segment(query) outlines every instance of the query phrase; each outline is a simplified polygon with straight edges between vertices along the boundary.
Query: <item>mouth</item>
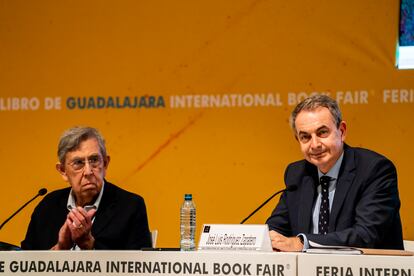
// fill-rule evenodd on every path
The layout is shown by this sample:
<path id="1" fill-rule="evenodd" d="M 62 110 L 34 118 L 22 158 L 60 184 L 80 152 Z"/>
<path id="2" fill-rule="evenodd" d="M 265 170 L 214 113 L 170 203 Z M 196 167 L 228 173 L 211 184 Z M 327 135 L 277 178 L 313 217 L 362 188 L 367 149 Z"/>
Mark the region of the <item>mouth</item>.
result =
<path id="1" fill-rule="evenodd" d="M 310 156 L 312 159 L 320 159 L 324 157 L 325 156 L 325 152 L 321 152 L 317 153 L 311 153 Z"/>
<path id="2" fill-rule="evenodd" d="M 91 189 L 95 189 L 97 187 L 96 183 L 93 183 L 89 182 L 91 183 L 87 183 L 83 185 L 82 184 L 82 188 L 85 190 Z"/>

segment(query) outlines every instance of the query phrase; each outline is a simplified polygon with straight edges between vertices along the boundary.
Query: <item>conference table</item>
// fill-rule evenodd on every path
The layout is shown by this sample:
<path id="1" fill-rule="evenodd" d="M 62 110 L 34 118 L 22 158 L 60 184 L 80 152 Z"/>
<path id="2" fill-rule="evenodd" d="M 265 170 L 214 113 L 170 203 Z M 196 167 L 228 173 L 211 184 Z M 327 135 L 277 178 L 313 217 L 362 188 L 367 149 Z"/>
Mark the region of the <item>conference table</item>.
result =
<path id="1" fill-rule="evenodd" d="M 183 252 L 177 251 L 4 251 L 0 252 L 0 275 L 127 275 L 253 275 L 276 276 L 325 276 L 329 275 L 336 276 L 414 276 L 414 256 L 388 256 L 293 253 L 219 250 L 219 251 L 208 250 L 204 251 Z"/>

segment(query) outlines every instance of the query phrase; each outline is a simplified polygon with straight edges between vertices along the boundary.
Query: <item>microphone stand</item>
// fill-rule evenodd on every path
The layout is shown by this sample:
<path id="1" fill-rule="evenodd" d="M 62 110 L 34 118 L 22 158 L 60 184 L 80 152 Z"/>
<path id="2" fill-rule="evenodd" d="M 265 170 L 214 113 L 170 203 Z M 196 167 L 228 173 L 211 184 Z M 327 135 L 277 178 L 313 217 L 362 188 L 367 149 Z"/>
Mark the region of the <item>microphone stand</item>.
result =
<path id="1" fill-rule="evenodd" d="M 41 196 L 47 193 L 47 191 L 44 187 L 43 189 L 39 190 L 38 194 L 33 197 L 32 199 L 27 202 L 22 206 L 7 219 L 0 225 L 0 231 L 6 223 L 10 220 L 18 213 L 24 208 L 31 202 L 37 198 L 39 196 Z"/>
<path id="2" fill-rule="evenodd" d="M 18 213 L 31 202 L 38 197 L 41 196 L 45 195 L 47 193 L 47 189 L 43 188 L 39 190 L 39 192 L 34 197 L 27 202 L 15 212 L 7 219 L 0 225 L 0 230 L 2 229 L 5 224 L 9 221 Z M 15 245 L 0 241 L 0 251 L 16 251 L 21 250 L 21 248 Z"/>
<path id="3" fill-rule="evenodd" d="M 283 192 L 288 191 L 294 191 L 298 188 L 297 187 L 296 185 L 292 185 L 294 186 L 289 186 L 284 189 L 280 190 L 275 193 L 264 202 L 257 208 L 247 217 L 240 222 L 240 224 L 242 224 L 246 221 L 258 211 L 272 199 L 277 195 Z"/>

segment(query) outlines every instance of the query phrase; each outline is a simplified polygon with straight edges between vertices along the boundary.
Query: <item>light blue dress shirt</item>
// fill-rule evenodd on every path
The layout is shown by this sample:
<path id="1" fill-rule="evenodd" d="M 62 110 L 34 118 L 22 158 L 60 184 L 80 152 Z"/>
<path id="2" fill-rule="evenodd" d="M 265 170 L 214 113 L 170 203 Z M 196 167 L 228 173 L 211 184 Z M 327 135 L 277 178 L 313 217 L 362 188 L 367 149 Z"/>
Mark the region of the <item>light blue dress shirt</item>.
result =
<path id="1" fill-rule="evenodd" d="M 331 211 L 336 188 L 337 181 L 339 173 L 340 168 L 342 163 L 344 153 L 343 152 L 332 168 L 325 174 L 323 174 L 318 168 L 318 180 L 321 176 L 325 175 L 331 177 L 331 180 L 329 186 L 329 210 Z M 312 234 L 318 234 L 318 229 L 319 213 L 321 201 L 321 185 L 317 185 L 317 197 L 313 207 L 312 218 Z M 304 238 L 304 246 L 303 251 L 309 248 L 309 242 L 305 234 L 301 233 L 300 235 Z"/>

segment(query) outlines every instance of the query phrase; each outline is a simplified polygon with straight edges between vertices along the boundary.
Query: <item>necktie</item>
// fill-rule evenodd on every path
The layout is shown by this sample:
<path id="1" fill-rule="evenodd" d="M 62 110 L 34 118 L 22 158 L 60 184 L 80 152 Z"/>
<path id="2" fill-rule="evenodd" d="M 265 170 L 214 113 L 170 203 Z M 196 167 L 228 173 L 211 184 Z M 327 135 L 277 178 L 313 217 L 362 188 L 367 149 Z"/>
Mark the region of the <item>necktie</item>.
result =
<path id="1" fill-rule="evenodd" d="M 321 190 L 321 202 L 319 215 L 319 219 L 318 226 L 319 234 L 323 234 L 324 235 L 328 233 L 329 219 L 329 183 L 331 179 L 331 177 L 327 176 L 323 176 L 320 178 Z"/>

